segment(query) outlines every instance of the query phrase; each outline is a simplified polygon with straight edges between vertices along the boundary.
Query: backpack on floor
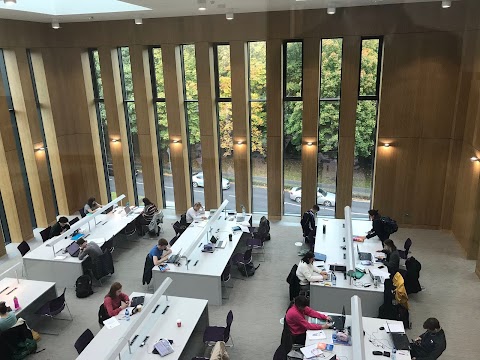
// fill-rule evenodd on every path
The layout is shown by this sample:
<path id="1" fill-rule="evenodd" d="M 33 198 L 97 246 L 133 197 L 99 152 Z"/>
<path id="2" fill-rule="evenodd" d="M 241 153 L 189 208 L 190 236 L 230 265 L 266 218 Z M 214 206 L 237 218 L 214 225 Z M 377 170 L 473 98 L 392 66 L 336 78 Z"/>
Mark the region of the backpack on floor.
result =
<path id="1" fill-rule="evenodd" d="M 238 269 L 243 276 L 249 277 L 253 276 L 260 265 L 259 263 L 259 265 L 255 267 L 252 263 L 248 263 L 250 264 L 246 264 L 245 266 L 241 264 L 238 265 Z"/>
<path id="2" fill-rule="evenodd" d="M 384 231 L 390 235 L 396 232 L 397 232 L 398 228 L 397 222 L 389 217 L 385 216 L 382 216 L 381 219 L 381 223 L 382 221 Z"/>
<path id="3" fill-rule="evenodd" d="M 85 298 L 93 294 L 92 283 L 90 276 L 86 275 L 82 275 L 76 280 L 75 289 L 77 298 Z"/>
<path id="4" fill-rule="evenodd" d="M 37 343 L 35 340 L 28 338 L 27 337 L 24 341 L 17 343 L 17 347 L 13 354 L 12 359 L 13 360 L 19 360 L 24 359 L 28 357 L 28 355 L 35 353 L 37 349 Z"/>

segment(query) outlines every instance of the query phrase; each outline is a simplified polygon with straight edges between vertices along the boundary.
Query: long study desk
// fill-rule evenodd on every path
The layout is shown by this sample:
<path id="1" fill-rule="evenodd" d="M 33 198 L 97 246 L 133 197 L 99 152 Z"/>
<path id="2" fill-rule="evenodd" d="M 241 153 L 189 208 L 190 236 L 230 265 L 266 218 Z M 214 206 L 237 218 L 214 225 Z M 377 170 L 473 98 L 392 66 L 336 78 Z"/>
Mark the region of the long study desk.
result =
<path id="1" fill-rule="evenodd" d="M 45 243 L 26 254 L 23 258 L 27 278 L 31 280 L 54 281 L 60 288 L 67 287 L 73 287 L 77 278 L 83 274 L 82 264 L 85 259 L 79 260 L 78 257 L 73 257 L 63 251 L 73 240 L 69 237 L 58 242 L 52 247 Z M 138 217 L 143 209 L 138 208 L 126 215 L 122 207 L 118 207 L 115 211 L 108 214 L 100 214 L 81 229 L 81 233 L 86 234 L 86 241 L 95 241 L 100 245 L 111 239 Z"/>
<path id="2" fill-rule="evenodd" d="M 344 304 L 348 314 L 350 310 L 350 299 L 353 295 L 357 295 L 362 299 L 364 316 L 377 317 L 379 308 L 383 303 L 384 296 L 383 295 L 384 288 L 382 282 L 376 289 L 368 271 L 361 279 L 355 281 L 350 279 L 350 277 L 345 278 L 342 273 L 336 271 L 336 285 L 334 286 L 329 282 L 311 283 L 310 290 L 310 300 L 312 308 L 320 308 L 330 312 L 340 312 Z M 317 229 L 317 233 L 315 243 L 315 252 L 322 253 L 327 256 L 325 266 L 328 271 L 329 266 L 334 264 L 347 266 L 347 252 L 341 248 L 348 245 L 348 241 L 354 241 L 351 239 L 347 239 L 344 225 L 346 220 L 338 219 L 319 219 Z M 381 243 L 376 236 L 363 242 L 355 243 L 354 250 L 355 261 L 356 265 L 360 264 L 357 252 L 357 244 L 360 251 L 372 253 L 372 265 L 363 267 L 368 270 L 374 268 L 383 273 L 383 279 L 389 276 L 385 266 L 383 269 L 378 269 L 379 263 L 375 263 L 375 255 L 380 255 L 376 251 L 382 248 Z M 352 220 L 353 236 L 364 236 L 371 228 L 371 222 L 360 220 Z M 326 224 L 326 233 L 323 235 L 323 225 Z M 324 263 L 316 262 L 315 265 L 320 265 Z M 365 284 L 371 284 L 365 288 Z"/>
<path id="3" fill-rule="evenodd" d="M 222 295 L 221 276 L 229 260 L 236 248 L 243 232 L 239 231 L 233 232 L 232 241 L 229 241 L 229 234 L 232 233 L 232 227 L 242 225 L 245 227 L 249 226 L 251 215 L 247 215 L 242 222 L 237 223 L 235 216 L 230 216 L 217 233 L 214 229 L 213 235 L 218 236 L 218 241 L 226 242 L 225 249 L 218 248 L 212 253 L 201 252 L 203 245 L 206 244 L 206 240 L 202 241 L 192 254 L 189 259 L 182 258 L 179 266 L 172 264 L 168 264 L 170 270 L 162 272 L 155 266 L 153 269 L 153 280 L 155 289 L 161 284 L 166 277 L 172 278 L 173 282 L 166 292 L 167 295 L 171 295 L 201 299 L 207 299 L 211 305 L 222 305 Z M 177 254 L 184 251 L 196 238 L 201 232 L 205 226 L 211 226 L 210 221 L 204 220 L 190 225 L 175 243 L 172 247 L 172 253 Z"/>
<path id="4" fill-rule="evenodd" d="M 130 349 L 124 349 L 121 354 L 121 359 L 157 359 L 161 357 L 157 354 L 152 354 L 153 346 L 162 338 L 173 340 L 172 346 L 175 352 L 161 358 L 166 360 L 191 359 L 197 352 L 195 337 L 203 335 L 204 329 L 209 325 L 207 300 L 184 298 L 169 296 L 162 296 L 159 306 L 156 311 L 147 317 L 140 326 L 134 337 L 129 340 L 131 344 Z M 101 329 L 91 342 L 77 358 L 77 360 L 105 359 L 117 343 L 124 335 L 129 327 L 133 325 L 137 318 L 137 314 L 131 316 L 128 322 L 125 318 L 123 310 L 116 318 L 121 322 L 119 326 L 109 329 L 105 326 Z M 153 295 L 135 292 L 131 294 L 130 299 L 136 296 L 145 296 L 145 306 Z M 177 327 L 177 319 L 181 319 L 182 327 Z M 145 341 L 145 346 L 140 345 Z M 203 344 L 200 340 L 197 344 Z"/>

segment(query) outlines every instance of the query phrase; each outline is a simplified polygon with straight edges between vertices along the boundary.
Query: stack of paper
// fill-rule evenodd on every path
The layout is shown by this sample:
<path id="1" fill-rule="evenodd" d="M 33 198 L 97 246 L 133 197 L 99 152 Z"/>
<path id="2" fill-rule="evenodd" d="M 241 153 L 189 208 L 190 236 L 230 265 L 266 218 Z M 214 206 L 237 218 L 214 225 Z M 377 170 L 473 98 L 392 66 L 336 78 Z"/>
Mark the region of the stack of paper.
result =
<path id="1" fill-rule="evenodd" d="M 317 340 L 326 339 L 326 335 L 323 330 L 307 330 L 306 335 L 307 333 L 307 339 L 312 340 Z"/>
<path id="2" fill-rule="evenodd" d="M 396 333 L 405 333 L 404 325 L 403 322 L 399 321 L 398 321 L 394 323 L 390 322 L 387 322 L 384 326 L 386 332 L 389 333 L 389 332 Z"/>
<path id="3" fill-rule="evenodd" d="M 107 329 L 111 329 L 115 328 L 115 327 L 120 325 L 120 324 L 116 317 L 112 317 L 104 321 L 103 322 L 103 323 Z"/>
<path id="4" fill-rule="evenodd" d="M 319 348 L 318 350 L 317 345 L 315 342 L 315 344 L 304 347 L 300 349 L 305 358 L 309 359 L 310 358 L 314 358 L 323 354 L 323 353 Z"/>

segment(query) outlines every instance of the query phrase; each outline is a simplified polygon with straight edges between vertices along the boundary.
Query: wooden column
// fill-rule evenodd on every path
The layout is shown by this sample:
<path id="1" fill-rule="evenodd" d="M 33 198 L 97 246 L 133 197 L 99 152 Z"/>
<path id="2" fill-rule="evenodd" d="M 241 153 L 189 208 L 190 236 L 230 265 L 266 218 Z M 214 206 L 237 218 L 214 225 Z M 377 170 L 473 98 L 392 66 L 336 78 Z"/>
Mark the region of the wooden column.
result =
<path id="1" fill-rule="evenodd" d="M 317 203 L 316 193 L 317 185 L 318 143 L 319 103 L 320 77 L 320 38 L 308 38 L 303 41 L 303 96 L 302 151 L 302 214 Z"/>
<path id="2" fill-rule="evenodd" d="M 4 56 L 16 118 L 21 147 L 23 155 L 36 220 L 38 227 L 48 227 L 47 215 L 52 223 L 55 219 L 55 214 L 52 201 L 52 194 L 50 190 L 45 152 L 35 154 L 34 147 L 42 147 L 44 146 L 39 126 L 39 121 L 37 113 L 29 67 L 26 54 L 26 49 L 21 48 L 16 50 L 4 50 Z M 37 159 L 41 166 L 37 166 Z M 43 180 L 39 177 L 43 175 Z M 42 181 L 44 185 L 42 188 Z"/>
<path id="3" fill-rule="evenodd" d="M 131 63 L 137 122 L 137 127 L 143 178 L 145 192 L 145 196 L 155 203 L 159 208 L 163 208 L 163 200 L 161 184 L 156 128 L 155 124 L 156 120 L 154 110 L 152 86 L 149 63 L 148 48 L 140 45 L 135 45 L 130 48 Z"/>
<path id="4" fill-rule="evenodd" d="M 110 146 L 113 166 L 116 191 L 117 196 L 124 194 L 127 196 L 126 201 L 135 204 L 129 149 L 126 127 L 126 116 L 124 108 L 119 63 L 117 48 L 107 48 L 103 47 L 98 49 L 101 69 L 107 119 L 110 143 L 106 146 Z M 111 140 L 117 140 L 115 143 Z"/>
<path id="5" fill-rule="evenodd" d="M 336 218 L 344 218 L 344 207 L 352 204 L 353 171 L 355 140 L 356 114 L 358 95 L 360 61 L 361 49 L 361 38 L 358 36 L 346 36 L 343 41 L 341 96 L 339 127 L 338 162 L 336 198 Z"/>
<path id="6" fill-rule="evenodd" d="M 176 143 L 170 142 L 170 151 L 174 189 L 175 205 L 176 213 L 180 214 L 186 211 L 191 205 L 192 200 L 191 185 L 191 176 L 188 161 L 188 152 L 184 101 L 182 81 L 181 64 L 180 47 L 171 44 L 162 46 L 162 58 L 164 73 L 165 90 L 169 135 L 171 140 L 180 141 Z"/>
<path id="7" fill-rule="evenodd" d="M 283 86 L 282 79 L 283 61 L 282 40 L 278 39 L 267 40 L 266 65 L 266 70 L 267 84 L 266 88 L 267 96 L 267 144 L 268 154 L 267 159 L 268 193 L 268 216 L 272 219 L 281 219 L 283 212 L 284 199 L 283 180 Z"/>
<path id="8" fill-rule="evenodd" d="M 218 122 L 215 99 L 214 76 L 214 62 L 213 49 L 210 43 L 206 42 L 196 43 L 195 48 L 197 79 L 198 93 L 199 121 L 201 138 L 202 156 L 202 166 L 204 177 L 204 190 L 205 202 L 204 206 L 207 208 L 217 208 L 221 202 L 221 184 L 219 170 L 219 153 Z"/>
<path id="9" fill-rule="evenodd" d="M 2 196 L 6 216 L 10 232 L 12 242 L 19 243 L 23 240 L 33 238 L 33 234 L 30 219 L 28 204 L 17 151 L 14 134 L 5 92 L 2 82 L 7 80 L 2 78 L 0 73 L 0 168 L 2 172 L 0 178 L 0 189 Z"/>
<path id="10" fill-rule="evenodd" d="M 233 135 L 235 182 L 236 210 L 240 212 L 242 203 L 248 212 L 252 212 L 252 179 L 250 159 L 250 131 L 249 108 L 248 83 L 248 43 L 243 41 L 232 41 L 230 45 L 231 78 L 232 86 L 232 105 L 233 127 Z"/>

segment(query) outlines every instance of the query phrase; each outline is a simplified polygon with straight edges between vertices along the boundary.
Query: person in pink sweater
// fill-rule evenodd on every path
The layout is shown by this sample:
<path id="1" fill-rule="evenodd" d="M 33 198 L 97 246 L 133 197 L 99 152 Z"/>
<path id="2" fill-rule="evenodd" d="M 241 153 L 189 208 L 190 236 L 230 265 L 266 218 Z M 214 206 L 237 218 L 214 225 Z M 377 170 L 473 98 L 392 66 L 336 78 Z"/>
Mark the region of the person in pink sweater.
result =
<path id="1" fill-rule="evenodd" d="M 333 321 L 331 318 L 312 309 L 308 306 L 309 300 L 304 296 L 297 296 L 293 305 L 287 310 L 286 317 L 286 321 L 292 335 L 294 344 L 305 344 L 307 330 L 317 330 L 330 328 L 329 322 Z M 323 325 L 310 323 L 306 320 L 306 316 L 320 319 L 328 321 Z"/>
<path id="2" fill-rule="evenodd" d="M 118 281 L 112 284 L 109 292 L 104 299 L 104 305 L 107 312 L 110 317 L 116 316 L 123 310 L 129 306 L 130 302 L 129 298 L 126 294 L 122 293 L 122 286 Z"/>

